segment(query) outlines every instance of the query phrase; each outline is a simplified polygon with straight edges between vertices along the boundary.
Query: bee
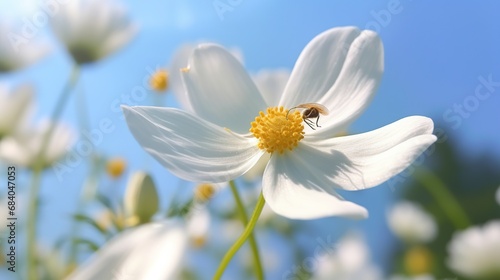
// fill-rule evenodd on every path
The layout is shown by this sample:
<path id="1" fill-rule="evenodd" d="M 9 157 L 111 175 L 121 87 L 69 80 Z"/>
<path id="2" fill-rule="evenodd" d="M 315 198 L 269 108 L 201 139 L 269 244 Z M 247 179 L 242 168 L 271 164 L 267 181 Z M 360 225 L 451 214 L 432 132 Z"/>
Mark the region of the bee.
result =
<path id="1" fill-rule="evenodd" d="M 320 104 L 316 103 L 305 103 L 296 106 L 287 111 L 287 117 L 289 113 L 289 112 L 294 109 L 299 109 L 297 108 L 305 109 L 302 113 L 302 117 L 304 121 L 311 129 L 315 130 L 314 125 L 317 127 L 321 127 L 318 123 L 320 115 L 327 115 L 329 114 L 329 110 L 324 106 Z M 310 119 L 315 118 L 316 118 L 316 122 L 315 123 Z"/>

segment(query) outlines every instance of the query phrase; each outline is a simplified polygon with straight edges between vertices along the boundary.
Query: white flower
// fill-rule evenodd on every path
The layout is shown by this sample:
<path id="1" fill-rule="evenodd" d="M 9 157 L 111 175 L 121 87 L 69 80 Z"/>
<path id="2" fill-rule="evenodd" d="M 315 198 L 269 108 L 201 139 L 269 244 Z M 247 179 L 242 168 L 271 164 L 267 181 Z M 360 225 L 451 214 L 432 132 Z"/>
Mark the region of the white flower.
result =
<path id="1" fill-rule="evenodd" d="M 346 280 L 358 280 L 356 279 L 371 280 L 382 279 L 382 271 L 376 265 L 372 264 L 369 250 L 362 236 L 358 233 L 346 235 L 335 248 L 337 249 L 333 252 L 329 251 L 323 255 L 319 255 L 317 261 L 318 261 L 317 268 L 314 272 L 312 279 L 319 280 L 327 280 L 331 279 Z"/>
<path id="2" fill-rule="evenodd" d="M 437 233 L 437 226 L 432 216 L 428 214 L 418 205 L 408 201 L 404 201 L 397 204 L 388 212 L 387 217 L 388 224 L 393 233 L 401 239 L 410 243 L 422 243 L 432 241 L 435 237 Z"/>
<path id="3" fill-rule="evenodd" d="M 500 277 L 500 220 L 489 221 L 484 227 L 472 227 L 455 234 L 448 246 L 449 257 L 447 261 L 449 267 L 456 272 L 468 277 L 475 279 L 485 277 L 490 277 L 492 279 Z"/>
<path id="4" fill-rule="evenodd" d="M 34 89 L 29 85 L 22 85 L 10 90 L 6 85 L 0 85 L 0 139 L 11 134 L 16 134 L 19 130 L 24 128 L 30 116 L 34 103 Z"/>
<path id="5" fill-rule="evenodd" d="M 10 163 L 29 168 L 33 168 L 36 163 L 39 154 L 42 147 L 45 136 L 49 128 L 49 122 L 45 121 L 36 126 L 20 133 L 15 137 L 7 137 L 0 142 L 0 159 Z M 43 159 L 41 159 L 44 167 L 50 166 L 65 155 L 66 153 L 71 147 L 74 141 L 74 132 L 68 127 L 61 123 L 57 123 L 46 148 Z"/>
<path id="6" fill-rule="evenodd" d="M 0 73 L 14 71 L 25 67 L 34 63 L 45 56 L 50 52 L 51 48 L 47 45 L 35 40 L 32 38 L 28 38 L 23 35 L 21 28 L 13 26 L 13 24 L 4 20 L 0 20 Z"/>
<path id="7" fill-rule="evenodd" d="M 412 276 L 394 275 L 389 278 L 391 280 L 435 280 L 435 277 L 432 275 L 428 274 L 424 274 L 422 275 Z M 455 278 L 450 278 L 450 280 L 454 279 Z"/>
<path id="8" fill-rule="evenodd" d="M 136 35 L 138 28 L 128 18 L 126 10 L 117 2 L 113 0 L 72 0 L 61 6 L 61 10 L 52 18 L 52 22 L 53 29 L 56 35 L 66 46 L 76 63 L 81 64 L 97 61 L 125 46 Z"/>
<path id="9" fill-rule="evenodd" d="M 376 130 L 362 134 L 332 138 L 358 117 L 366 107 L 376 91 L 383 71 L 383 48 L 379 37 L 372 31 L 361 31 L 353 27 L 331 29 L 319 35 L 308 44 L 300 56 L 278 104 L 267 104 L 252 80 L 238 61 L 222 47 L 215 45 L 202 45 L 195 49 L 189 61 L 189 68 L 182 73 L 190 103 L 197 116 L 174 108 L 142 107 L 123 107 L 129 128 L 141 146 L 175 175 L 186 180 L 201 182 L 224 182 L 240 176 L 250 169 L 267 151 L 272 156 L 265 170 L 262 183 L 264 196 L 270 207 L 278 214 L 294 219 L 309 219 L 338 215 L 360 218 L 367 216 L 367 209 L 345 200 L 337 193 L 337 189 L 358 190 L 377 186 L 403 170 L 429 146 L 437 140 L 432 134 L 433 122 L 429 118 L 418 116 L 408 117 Z M 330 114 L 322 117 L 316 130 L 304 125 L 301 114 L 296 110 L 289 112 L 292 107 L 309 102 L 320 103 L 330 110 Z"/>
<path id="10" fill-rule="evenodd" d="M 101 248 L 89 261 L 77 269 L 73 274 L 69 276 L 68 280 L 86 279 L 101 280 L 135 280 L 176 279 L 181 265 L 186 246 L 186 239 L 184 227 L 178 223 L 173 221 L 168 222 L 154 223 L 146 224 L 136 228 L 130 229 L 118 235 Z"/>

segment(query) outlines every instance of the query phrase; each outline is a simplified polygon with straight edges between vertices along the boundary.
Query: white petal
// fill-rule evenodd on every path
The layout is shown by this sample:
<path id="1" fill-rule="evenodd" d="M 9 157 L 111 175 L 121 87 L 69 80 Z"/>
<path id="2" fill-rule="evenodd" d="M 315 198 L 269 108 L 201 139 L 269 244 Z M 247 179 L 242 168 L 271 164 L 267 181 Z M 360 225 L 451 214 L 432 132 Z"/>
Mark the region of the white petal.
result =
<path id="1" fill-rule="evenodd" d="M 302 159 L 307 165 L 321 173 L 325 173 L 333 186 L 349 190 L 358 190 L 377 186 L 402 171 L 407 167 L 432 144 L 437 140 L 436 136 L 432 135 L 433 123 L 431 119 L 424 117 L 415 116 L 405 118 L 376 130 L 361 134 L 322 140 L 314 138 L 304 139 L 304 143 L 311 147 L 302 148 Z M 298 147 L 307 147 L 303 145 Z"/>
<path id="2" fill-rule="evenodd" d="M 351 122 L 361 114 L 374 95 L 382 76 L 383 70 L 383 46 L 378 36 L 374 32 L 366 30 L 362 31 L 353 27 L 345 27 L 331 29 L 319 35 L 308 44 L 298 59 L 279 105 L 290 108 L 303 103 L 315 102 L 326 106 L 331 113 L 327 116 L 322 116 L 322 129 L 314 131 L 313 134 L 335 134 L 346 128 Z"/>
<path id="3" fill-rule="evenodd" d="M 132 107 L 122 106 L 130 131 L 143 148 L 171 172 L 182 179 L 198 182 L 226 182 L 240 176 L 253 166 L 263 153 L 257 146 L 257 140 L 253 138 L 247 138 L 217 126 L 183 111 L 172 108 L 148 107 Z"/>
<path id="4" fill-rule="evenodd" d="M 44 120 L 35 127 L 29 127 L 26 131 L 22 131 L 16 134 L 15 137 L 8 137 L 0 142 L 0 159 L 25 167 L 33 167 L 41 150 L 44 139 L 50 125 L 50 121 Z M 44 166 L 49 166 L 64 156 L 70 149 L 73 144 L 75 139 L 73 130 L 68 126 L 61 123 L 57 123 L 52 134 L 44 153 L 44 157 L 42 160 Z"/>
<path id="5" fill-rule="evenodd" d="M 196 114 L 192 107 L 190 103 L 189 98 L 184 86 L 181 75 L 181 69 L 188 67 L 188 62 L 191 55 L 196 47 L 196 44 L 183 44 L 175 51 L 170 64 L 169 69 L 170 69 L 169 86 L 171 88 L 174 95 L 179 103 L 181 108 L 186 111 L 191 113 Z M 243 63 L 243 55 L 241 51 L 237 48 L 232 47 L 229 51 L 242 65 Z"/>
<path id="6" fill-rule="evenodd" d="M 203 44 L 194 50 L 189 62 L 189 70 L 185 71 L 181 74 L 184 81 L 191 105 L 198 116 L 208 121 L 223 127 L 227 127 L 239 133 L 248 133 L 251 123 L 261 110 L 265 110 L 266 106 L 265 102 L 255 85 L 243 67 L 233 55 L 223 48 L 219 46 L 211 44 Z"/>
<path id="7" fill-rule="evenodd" d="M 272 210 L 278 214 L 293 219 L 313 219 L 331 216 L 344 216 L 354 218 L 365 218 L 369 215 L 366 209 L 354 203 L 344 200 L 337 194 L 333 192 L 327 193 L 322 189 L 328 187 L 320 185 L 322 180 L 317 180 L 321 175 L 303 165 L 297 161 L 296 148 L 293 152 L 289 152 L 282 155 L 273 155 L 264 173 L 262 185 L 264 197 Z"/>
<path id="8" fill-rule="evenodd" d="M 267 70 L 262 70 L 253 76 L 253 79 L 263 97 L 268 105 L 269 106 L 277 106 L 279 103 L 279 101 L 290 76 L 290 72 L 286 69 L 269 70 L 265 69 Z"/>
<path id="9" fill-rule="evenodd" d="M 186 234 L 180 224 L 171 222 L 153 223 L 147 224 L 124 232 L 115 237 L 99 250 L 91 259 L 72 274 L 68 279 L 74 280 L 83 279 L 101 279 L 105 280 L 116 279 L 175 279 L 181 265 L 186 246 Z"/>
<path id="10" fill-rule="evenodd" d="M 15 71 L 30 65 L 48 55 L 52 50 L 52 46 L 47 42 L 33 38 L 24 37 L 26 25 L 22 26 L 6 20 L 0 19 L 0 73 L 5 72 Z"/>
<path id="11" fill-rule="evenodd" d="M 0 139 L 5 136 L 20 131 L 27 125 L 28 119 L 33 111 L 34 103 L 34 88 L 28 84 L 24 84 L 12 89 L 10 89 L 2 84 L 0 84 L 0 135 Z"/>
<path id="12" fill-rule="evenodd" d="M 172 60 L 170 66 L 170 72 L 169 83 L 173 93 L 176 99 L 179 103 L 181 108 L 186 111 L 195 114 L 194 110 L 193 110 L 183 83 L 181 75 L 181 69 L 188 67 L 188 61 L 194 49 L 194 46 L 190 44 L 184 44 L 177 49 L 172 57 Z"/>
<path id="13" fill-rule="evenodd" d="M 242 176 L 243 178 L 244 179 L 250 182 L 252 181 L 259 180 L 261 179 L 265 169 L 270 159 L 270 155 L 269 153 L 265 153 L 256 163 L 255 165 Z"/>

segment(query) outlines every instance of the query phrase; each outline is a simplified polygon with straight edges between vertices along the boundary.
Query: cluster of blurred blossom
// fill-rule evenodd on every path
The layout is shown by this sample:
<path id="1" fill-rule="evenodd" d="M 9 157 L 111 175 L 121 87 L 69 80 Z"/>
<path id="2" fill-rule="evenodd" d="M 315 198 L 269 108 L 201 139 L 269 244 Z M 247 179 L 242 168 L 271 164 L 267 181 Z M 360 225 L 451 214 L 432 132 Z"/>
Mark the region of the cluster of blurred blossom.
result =
<path id="1" fill-rule="evenodd" d="M 21 262 L 21 269 L 29 269 L 37 272 L 20 272 L 23 279 L 158 279 L 206 279 L 208 269 L 212 273 L 212 266 L 199 265 L 199 259 L 221 260 L 224 252 L 237 238 L 244 226 L 239 220 L 237 205 L 227 197 L 229 183 L 196 182 L 189 193 L 182 191 L 170 200 L 167 212 L 162 211 L 160 205 L 165 202 L 159 195 L 153 174 L 142 170 L 131 170 L 122 198 L 83 189 L 73 221 L 74 226 L 64 245 L 48 252 L 39 244 L 35 244 L 34 256 L 22 256 L 28 258 L 35 258 L 37 262 Z M 439 236 L 439 226 L 435 218 L 415 202 L 405 201 L 398 203 L 387 212 L 387 225 L 405 248 L 401 267 L 388 272 L 379 261 L 374 261 L 362 231 L 349 231 L 332 239 L 330 235 L 318 254 L 309 248 L 303 248 L 298 240 L 305 235 L 312 239 L 318 236 L 304 227 L 304 222 L 287 219 L 266 206 L 260 218 L 256 236 L 272 235 L 270 243 L 260 247 L 260 252 L 266 274 L 281 273 L 281 279 L 436 279 L 432 249 L 427 245 Z M 75 130 L 63 122 L 56 113 L 45 120 L 33 122 L 33 113 L 36 108 L 34 88 L 27 82 L 16 86 L 0 85 L 0 159 L 3 163 L 25 168 L 34 174 L 57 163 L 71 149 L 77 138 Z M 100 60 L 116 52 L 132 40 L 139 30 L 137 25 L 131 21 L 122 5 L 114 1 L 88 0 L 56 1 L 57 12 L 50 16 L 50 26 L 71 57 L 76 69 Z M 483 225 L 472 226 L 457 232 L 447 242 L 446 263 L 449 269 L 458 275 L 472 279 L 500 279 L 500 220 L 492 220 Z M 0 73 L 13 72 L 37 62 L 54 49 L 32 38 L 23 37 L 21 30 L 12 23 L 0 21 Z M 152 94 L 169 92 L 173 94 L 183 110 L 196 115 L 180 73 L 186 70 L 189 58 L 197 44 L 182 43 L 171 57 L 171 63 L 150 76 Z M 251 76 L 267 104 L 277 104 L 291 75 L 287 69 L 263 70 Z M 237 182 L 243 187 L 245 205 L 256 203 L 262 186 L 262 176 L 271 156 L 265 153 Z M 96 174 L 89 174 L 86 186 L 90 186 L 104 174 L 116 180 L 126 173 L 127 159 L 120 157 L 108 158 L 97 154 L 88 158 L 89 164 L 100 169 Z M 243 270 L 237 270 L 243 280 L 254 274 L 250 254 L 247 250 L 241 259 Z M 286 256 L 272 250 L 278 235 L 292 252 Z M 103 238 L 100 242 L 87 239 L 78 229 L 83 226 L 92 229 Z M 231 49 L 232 58 L 243 65 L 243 54 L 237 49 Z M 77 79 L 71 75 L 67 92 L 71 91 Z M 36 204 L 35 211 L 39 211 L 38 196 L 26 201 Z M 500 205 L 500 187 L 496 193 L 496 200 Z M 88 250 L 81 250 L 80 244 L 87 244 Z M 87 259 L 89 250 L 95 253 Z M 452 274 L 446 279 L 456 279 Z M 299 265 L 286 268 L 292 263 Z"/>

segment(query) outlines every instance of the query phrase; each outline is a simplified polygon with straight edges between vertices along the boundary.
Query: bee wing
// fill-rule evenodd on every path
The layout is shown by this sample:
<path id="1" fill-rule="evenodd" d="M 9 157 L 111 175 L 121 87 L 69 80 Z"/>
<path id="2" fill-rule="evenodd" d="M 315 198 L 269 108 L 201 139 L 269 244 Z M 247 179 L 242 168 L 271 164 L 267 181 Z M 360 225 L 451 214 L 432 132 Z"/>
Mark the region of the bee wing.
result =
<path id="1" fill-rule="evenodd" d="M 307 108 L 305 109 L 313 108 L 317 109 L 319 113 L 323 115 L 328 115 L 329 113 L 329 109 L 324 106 L 318 103 L 305 103 L 299 105 L 295 107 L 298 108 Z"/>

